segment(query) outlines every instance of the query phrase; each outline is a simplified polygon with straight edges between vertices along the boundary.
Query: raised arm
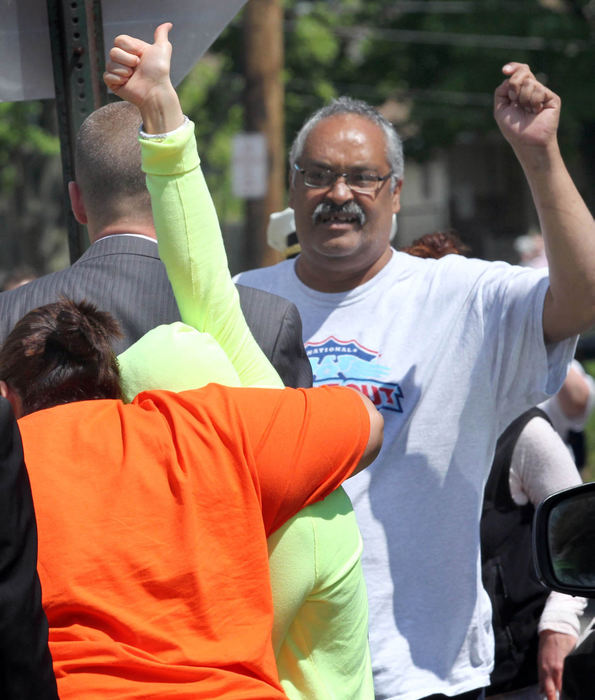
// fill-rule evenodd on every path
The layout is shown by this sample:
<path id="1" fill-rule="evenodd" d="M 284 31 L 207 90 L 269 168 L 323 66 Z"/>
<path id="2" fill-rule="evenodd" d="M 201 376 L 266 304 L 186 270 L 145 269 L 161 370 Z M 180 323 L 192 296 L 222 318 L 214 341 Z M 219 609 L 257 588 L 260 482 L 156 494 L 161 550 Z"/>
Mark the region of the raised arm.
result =
<path id="1" fill-rule="evenodd" d="M 544 335 L 546 342 L 557 341 L 584 331 L 595 323 L 595 224 L 592 216 L 576 188 L 565 166 L 558 146 L 557 135 L 561 101 L 559 97 L 538 81 L 525 64 L 509 63 L 502 68 L 507 78 L 495 91 L 494 114 L 500 130 L 512 147 L 523 169 L 532 193 L 544 239 L 550 277 L 550 287 L 546 297 L 543 316 Z"/>
<path id="2" fill-rule="evenodd" d="M 145 138 L 141 138 L 143 164 L 151 197 L 160 255 L 166 267 L 183 321 L 198 330 L 210 333 L 217 341 L 233 364 L 243 385 L 283 386 L 281 380 L 252 337 L 240 308 L 237 291 L 231 280 L 216 213 L 200 168 L 192 124 L 185 120 L 178 97 L 169 77 L 171 50 L 168 34 L 171 24 L 167 23 L 157 27 L 153 45 L 123 34 L 115 39 L 104 78 L 107 85 L 119 96 L 135 104 L 141 113 Z"/>

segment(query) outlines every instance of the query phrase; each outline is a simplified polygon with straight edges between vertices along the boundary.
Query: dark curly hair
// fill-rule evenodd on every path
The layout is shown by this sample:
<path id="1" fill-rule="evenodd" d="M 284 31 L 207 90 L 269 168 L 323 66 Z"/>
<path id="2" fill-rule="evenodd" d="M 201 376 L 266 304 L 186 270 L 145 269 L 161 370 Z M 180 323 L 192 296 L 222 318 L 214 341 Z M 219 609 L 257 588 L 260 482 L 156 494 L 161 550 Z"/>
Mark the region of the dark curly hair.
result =
<path id="1" fill-rule="evenodd" d="M 21 399 L 24 414 L 62 404 L 83 400 L 109 398 L 114 399 L 121 398 L 119 371 L 116 358 L 111 347 L 111 341 L 121 336 L 120 324 L 108 313 L 100 311 L 92 304 L 86 301 L 76 302 L 63 298 L 57 302 L 45 305 L 29 312 L 17 323 L 0 350 L 0 377 Z"/>

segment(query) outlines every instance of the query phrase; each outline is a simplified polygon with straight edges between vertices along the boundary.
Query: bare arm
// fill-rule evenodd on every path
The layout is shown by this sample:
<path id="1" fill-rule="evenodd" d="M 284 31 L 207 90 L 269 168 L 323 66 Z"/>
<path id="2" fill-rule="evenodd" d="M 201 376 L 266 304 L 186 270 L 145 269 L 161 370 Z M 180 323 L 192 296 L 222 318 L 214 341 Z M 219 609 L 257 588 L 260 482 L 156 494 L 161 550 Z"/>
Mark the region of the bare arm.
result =
<path id="1" fill-rule="evenodd" d="M 571 366 L 564 382 L 557 395 L 560 407 L 565 415 L 570 419 L 578 419 L 584 417 L 589 407 L 590 402 L 591 390 L 589 382 L 578 370 Z"/>
<path id="2" fill-rule="evenodd" d="M 371 464 L 378 455 L 382 446 L 384 421 L 382 416 L 371 401 L 365 396 L 356 390 L 352 389 L 361 399 L 368 413 L 370 421 L 370 433 L 367 445 L 357 466 L 352 475 L 358 473 Z"/>
<path id="3" fill-rule="evenodd" d="M 538 660 L 538 674 L 540 691 L 547 700 L 557 700 L 562 687 L 562 677 L 565 657 L 574 649 L 577 640 L 574 636 L 550 630 L 544 630 L 539 635 Z"/>
<path id="4" fill-rule="evenodd" d="M 558 341 L 588 329 L 595 321 L 595 222 L 569 175 L 561 156 L 557 140 L 557 130 L 560 112 L 560 98 L 538 81 L 525 64 L 511 63 L 503 67 L 503 73 L 509 77 L 495 90 L 494 115 L 501 131 L 512 147 L 523 169 L 532 193 L 544 239 L 550 274 L 550 286 L 545 301 L 543 317 L 544 335 L 546 342 Z"/>

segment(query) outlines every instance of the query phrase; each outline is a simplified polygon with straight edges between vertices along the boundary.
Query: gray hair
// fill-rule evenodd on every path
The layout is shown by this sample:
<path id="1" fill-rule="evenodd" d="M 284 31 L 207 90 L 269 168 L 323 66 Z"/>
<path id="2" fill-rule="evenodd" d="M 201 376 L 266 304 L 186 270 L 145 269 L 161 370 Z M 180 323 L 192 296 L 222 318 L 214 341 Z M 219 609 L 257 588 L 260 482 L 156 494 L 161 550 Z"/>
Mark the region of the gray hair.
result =
<path id="1" fill-rule="evenodd" d="M 294 140 L 289 153 L 289 160 L 290 172 L 295 173 L 294 166 L 302 155 L 306 141 L 311 132 L 317 124 L 326 119 L 337 115 L 354 114 L 367 119 L 381 128 L 384 133 L 386 145 L 386 157 L 392 172 L 391 183 L 393 187 L 403 178 L 404 164 L 402 142 L 393 125 L 376 109 L 364 101 L 343 96 L 335 99 L 327 105 L 314 112 L 303 125 Z"/>

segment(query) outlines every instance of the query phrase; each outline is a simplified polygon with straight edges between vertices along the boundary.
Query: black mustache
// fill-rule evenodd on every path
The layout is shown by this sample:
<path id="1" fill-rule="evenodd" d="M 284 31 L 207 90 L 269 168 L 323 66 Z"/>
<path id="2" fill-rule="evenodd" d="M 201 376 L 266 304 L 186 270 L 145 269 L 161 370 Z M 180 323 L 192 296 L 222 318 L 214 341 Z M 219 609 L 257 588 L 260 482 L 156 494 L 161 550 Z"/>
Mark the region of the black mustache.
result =
<path id="1" fill-rule="evenodd" d="M 313 213 L 312 218 L 313 223 L 316 224 L 320 222 L 321 217 L 336 214 L 344 214 L 352 217 L 356 217 L 360 227 L 364 225 L 366 221 L 366 217 L 365 213 L 359 204 L 354 199 L 341 204 L 337 204 L 333 202 L 324 201 L 317 205 Z"/>

